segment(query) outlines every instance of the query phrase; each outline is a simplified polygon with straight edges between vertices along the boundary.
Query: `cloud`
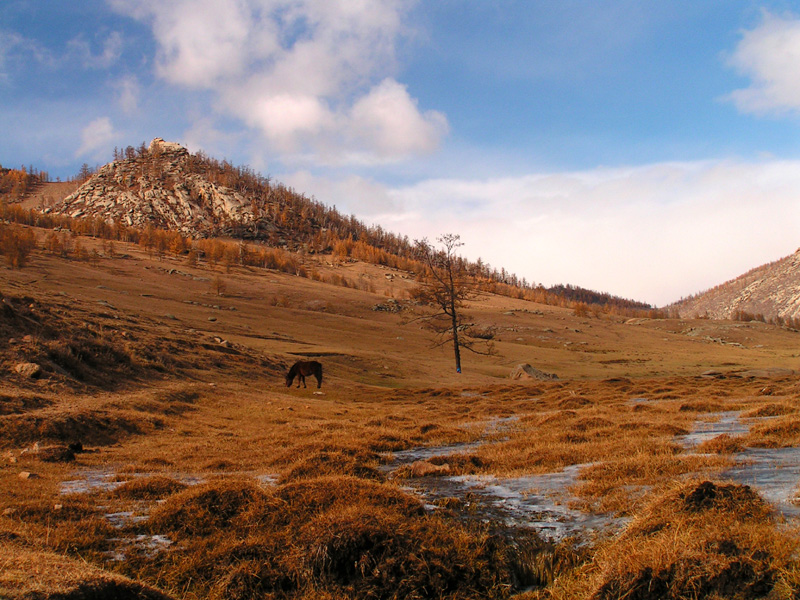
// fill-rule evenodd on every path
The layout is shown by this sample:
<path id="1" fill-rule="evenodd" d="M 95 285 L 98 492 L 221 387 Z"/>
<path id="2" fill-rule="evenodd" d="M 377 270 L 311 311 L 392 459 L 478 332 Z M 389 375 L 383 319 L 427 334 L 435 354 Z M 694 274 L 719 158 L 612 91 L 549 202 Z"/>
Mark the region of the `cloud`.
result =
<path id="1" fill-rule="evenodd" d="M 90 156 L 94 158 L 108 154 L 108 147 L 117 135 L 112 125 L 111 120 L 107 117 L 100 117 L 89 123 L 81 132 L 81 145 L 76 153 L 76 157 Z"/>
<path id="2" fill-rule="evenodd" d="M 112 84 L 117 94 L 117 102 L 124 113 L 129 115 L 135 113 L 138 109 L 140 93 L 140 85 L 137 77 L 133 75 L 128 75 L 119 79 Z"/>
<path id="3" fill-rule="evenodd" d="M 352 122 L 355 128 L 355 135 L 362 139 L 367 146 L 374 148 L 383 156 L 397 156 L 415 154 L 427 154 L 435 150 L 448 128 L 446 117 L 437 111 L 420 112 L 415 101 L 408 93 L 406 87 L 391 79 L 386 79 L 357 101 L 351 111 Z"/>
<path id="4" fill-rule="evenodd" d="M 477 180 L 461 179 L 432 179 L 409 186 L 390 188 L 359 179 L 335 181 L 296 174 L 292 184 L 367 221 L 414 238 L 434 238 L 450 231 L 462 235 L 464 254 L 544 285 L 569 283 L 663 306 L 680 298 L 710 288 L 757 266 L 789 254 L 796 249 L 800 215 L 795 193 L 800 186 L 800 161 L 745 162 L 727 161 L 658 163 L 639 167 L 533 174 L 525 176 Z"/>
<path id="5" fill-rule="evenodd" d="M 25 37 L 15 32 L 0 30 L 0 82 L 10 78 L 9 71 L 12 67 L 21 68 L 29 68 L 30 61 L 52 67 L 57 63 L 49 51 L 36 41 Z"/>
<path id="6" fill-rule="evenodd" d="M 401 209 L 390 195 L 390 191 L 384 185 L 356 175 L 352 175 L 338 179 L 317 176 L 308 171 L 298 171 L 293 173 L 280 175 L 280 181 L 286 185 L 314 196 L 329 206 L 338 206 L 344 214 L 354 214 L 362 218 L 366 215 L 370 217 L 392 214 Z"/>
<path id="7" fill-rule="evenodd" d="M 90 45 L 82 35 L 77 36 L 67 43 L 67 58 L 74 56 L 82 63 L 85 68 L 96 69 L 107 69 L 117 62 L 122 54 L 123 44 L 122 35 L 118 32 L 111 32 L 103 42 L 103 46 L 102 51 L 98 54 L 93 53 Z"/>
<path id="8" fill-rule="evenodd" d="M 800 111 L 800 19 L 791 15 L 777 16 L 765 11 L 761 23 L 753 29 L 745 32 L 735 51 L 730 58 L 730 64 L 743 74 L 751 78 L 752 82 L 749 87 L 731 92 L 730 97 L 740 111 L 754 113 Z"/>
<path id="9" fill-rule="evenodd" d="M 233 117 L 258 130 L 274 149 L 329 162 L 360 161 L 389 161 L 435 150 L 448 129 L 445 116 L 439 112 L 421 109 L 406 87 L 394 80 L 396 44 L 408 33 L 403 20 L 411 5 L 407 0 L 376 0 L 367 3 L 344 0 L 182 0 L 166 3 L 156 0 L 108 0 L 118 11 L 150 24 L 157 44 L 156 75 L 176 86 L 209 91 L 214 99 L 212 107 L 221 118 Z"/>

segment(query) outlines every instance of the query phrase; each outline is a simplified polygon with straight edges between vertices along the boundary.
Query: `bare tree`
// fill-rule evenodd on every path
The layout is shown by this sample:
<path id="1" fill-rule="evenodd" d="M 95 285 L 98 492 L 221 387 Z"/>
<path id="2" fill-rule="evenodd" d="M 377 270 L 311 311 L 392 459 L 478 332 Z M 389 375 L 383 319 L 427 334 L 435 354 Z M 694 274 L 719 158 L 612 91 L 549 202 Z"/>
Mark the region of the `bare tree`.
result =
<path id="1" fill-rule="evenodd" d="M 494 348 L 490 341 L 477 338 L 470 334 L 469 326 L 464 322 L 466 316 L 462 309 L 467 301 L 480 295 L 475 279 L 467 274 L 465 261 L 456 255 L 456 250 L 463 245 L 458 234 L 445 234 L 437 239 L 442 248 L 435 248 L 425 239 L 415 241 L 416 254 L 426 268 L 419 278 L 419 285 L 412 290 L 412 297 L 433 309 L 432 313 L 420 317 L 439 338 L 435 346 L 440 346 L 452 341 L 457 372 L 461 373 L 461 348 L 480 354 L 494 354 Z"/>

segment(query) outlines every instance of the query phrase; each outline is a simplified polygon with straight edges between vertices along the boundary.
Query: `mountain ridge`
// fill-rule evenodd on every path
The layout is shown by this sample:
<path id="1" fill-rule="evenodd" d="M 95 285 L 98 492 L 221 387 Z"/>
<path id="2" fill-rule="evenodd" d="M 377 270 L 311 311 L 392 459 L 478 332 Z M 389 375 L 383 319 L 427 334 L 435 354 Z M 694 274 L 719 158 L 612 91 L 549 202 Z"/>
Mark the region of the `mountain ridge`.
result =
<path id="1" fill-rule="evenodd" d="M 795 325 L 794 321 L 800 321 L 800 248 L 796 252 L 780 259 L 754 268 L 739 276 L 715 287 L 670 305 L 667 309 L 676 311 L 682 317 L 692 317 L 696 316 L 720 319 L 748 320 L 752 319 L 773 321 Z"/>

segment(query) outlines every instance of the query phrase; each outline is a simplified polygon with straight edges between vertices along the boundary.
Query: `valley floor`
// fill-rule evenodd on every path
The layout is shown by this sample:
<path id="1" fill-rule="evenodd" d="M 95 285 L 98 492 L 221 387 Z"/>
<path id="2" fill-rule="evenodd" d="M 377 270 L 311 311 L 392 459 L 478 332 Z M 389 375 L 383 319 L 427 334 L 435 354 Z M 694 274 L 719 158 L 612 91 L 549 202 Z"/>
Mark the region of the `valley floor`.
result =
<path id="1" fill-rule="evenodd" d="M 0 269 L 0 358 L 4 374 L 0 390 L 0 598 L 54 598 L 526 598 L 791 598 L 799 595 L 795 498 L 798 474 L 793 453 L 800 445 L 800 376 L 796 375 L 798 333 L 761 323 L 580 317 L 565 309 L 487 295 L 470 307 L 476 325 L 494 330 L 496 356 L 465 356 L 463 374 L 454 373 L 448 348 L 432 348 L 430 334 L 419 328 L 405 291 L 413 284 L 401 272 L 313 257 L 318 268 L 372 284 L 346 288 L 265 270 L 187 265 L 179 259 L 151 257 L 134 246 L 118 244 L 112 257 L 99 250 L 94 260 L 75 262 L 36 251 L 24 270 Z M 314 357 L 325 365 L 323 387 L 286 388 L 282 375 L 300 357 Z M 560 379 L 513 381 L 509 375 L 523 362 Z M 40 367 L 35 376 L 17 367 L 23 363 Z"/>

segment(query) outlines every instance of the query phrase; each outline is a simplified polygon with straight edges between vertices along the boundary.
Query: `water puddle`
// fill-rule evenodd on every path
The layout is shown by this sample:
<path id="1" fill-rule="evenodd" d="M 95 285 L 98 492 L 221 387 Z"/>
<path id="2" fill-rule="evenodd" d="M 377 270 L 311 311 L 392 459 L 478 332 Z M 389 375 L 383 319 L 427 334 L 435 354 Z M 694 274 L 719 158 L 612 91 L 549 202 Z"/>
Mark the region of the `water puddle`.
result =
<path id="1" fill-rule="evenodd" d="M 533 529 L 545 539 L 557 541 L 572 537 L 585 539 L 596 533 L 621 526 L 623 521 L 604 514 L 587 513 L 571 508 L 568 504 L 577 499 L 567 491 L 576 483 L 579 471 L 588 465 L 572 465 L 558 472 L 512 478 L 501 478 L 489 475 L 429 476 L 412 477 L 406 481 L 406 489 L 421 497 L 429 510 L 438 510 L 437 502 L 455 498 L 463 502 L 466 517 L 502 523 L 509 527 Z M 436 458 L 470 453 L 487 442 L 480 440 L 475 442 L 429 447 L 420 447 L 393 453 L 391 462 L 380 468 L 388 474 L 403 466 Z M 519 417 L 509 417 L 492 420 L 484 429 L 486 436 L 501 432 Z"/>
<path id="2" fill-rule="evenodd" d="M 119 562 L 126 560 L 128 554 L 132 549 L 148 558 L 152 558 L 172 544 L 172 540 L 163 535 L 138 535 L 132 538 L 109 538 L 108 541 L 114 543 L 117 547 L 113 550 L 105 552 L 105 555 L 110 561 Z"/>
<path id="3" fill-rule="evenodd" d="M 782 515 L 794 518 L 800 517 L 800 507 L 791 502 L 796 498 L 800 477 L 800 448 L 747 448 L 734 455 L 735 466 L 721 473 L 721 478 L 750 486 L 757 490 L 765 500 L 773 504 Z M 762 417 L 742 419 L 736 410 L 714 414 L 719 420 L 697 422 L 692 432 L 683 436 L 678 436 L 679 441 L 686 449 L 691 449 L 724 433 L 732 437 L 746 435 L 754 424 L 775 417 Z"/>
<path id="4" fill-rule="evenodd" d="M 144 522 L 150 517 L 145 514 L 136 514 L 132 511 L 120 511 L 118 512 L 108 513 L 104 514 L 104 518 L 114 527 L 120 529 L 128 525 Z"/>
<path id="5" fill-rule="evenodd" d="M 748 448 L 736 455 L 736 466 L 722 473 L 722 477 L 753 487 L 768 501 L 775 505 L 782 515 L 794 518 L 800 517 L 800 507 L 793 504 L 800 481 L 800 448 Z"/>
<path id="6" fill-rule="evenodd" d="M 468 475 L 445 477 L 423 477 L 410 480 L 409 487 L 424 498 L 430 508 L 438 501 L 454 497 L 463 500 L 467 515 L 486 521 L 500 522 L 509 527 L 529 528 L 534 530 L 545 539 L 557 541 L 569 538 L 585 539 L 596 533 L 621 527 L 624 521 L 605 514 L 586 513 L 569 507 L 569 503 L 576 499 L 567 491 L 575 484 L 579 471 L 588 465 L 572 465 L 559 472 L 510 478 L 500 478 L 488 475 Z"/>
<path id="7" fill-rule="evenodd" d="M 75 479 L 61 482 L 60 491 L 61 495 L 80 494 L 101 491 L 113 491 L 122 485 L 127 482 L 118 478 L 115 471 L 109 468 L 99 468 L 95 469 L 84 469 L 79 472 L 80 477 Z"/>
<path id="8" fill-rule="evenodd" d="M 61 482 L 60 493 L 64 495 L 113 491 L 133 479 L 148 476 L 158 475 L 161 473 L 137 473 L 123 476 L 112 467 L 83 469 L 76 473 L 77 478 Z M 109 561 L 120 562 L 126 560 L 128 555 L 134 552 L 151 558 L 171 545 L 174 542 L 164 535 L 153 535 L 141 534 L 131 537 L 107 538 L 116 547 L 106 552 L 105 556 Z M 119 529 L 147 521 L 149 517 L 148 510 L 143 507 L 140 512 L 128 511 L 107 512 L 103 516 L 114 528 Z M 190 486 L 200 484 L 206 481 L 205 477 L 185 474 L 177 475 L 168 475 Z M 264 485 L 274 485 L 278 476 L 271 474 L 258 474 L 248 473 Z M 104 510 L 104 506 L 98 506 L 98 510 Z M 230 473 L 223 473 L 219 475 L 233 475 Z"/>
<path id="9" fill-rule="evenodd" d="M 483 441 L 473 442 L 440 446 L 432 446 L 412 448 L 407 450 L 393 452 L 391 455 L 391 462 L 380 466 L 380 470 L 386 473 L 392 472 L 400 466 L 407 465 L 420 461 L 426 461 L 432 458 L 461 454 L 467 454 L 484 445 Z"/>
<path id="10" fill-rule="evenodd" d="M 693 429 L 689 434 L 677 436 L 677 440 L 684 448 L 689 449 L 693 448 L 722 434 L 726 434 L 732 437 L 747 434 L 756 419 L 741 419 L 738 410 L 712 414 L 715 420 L 701 421 L 696 422 Z"/>

